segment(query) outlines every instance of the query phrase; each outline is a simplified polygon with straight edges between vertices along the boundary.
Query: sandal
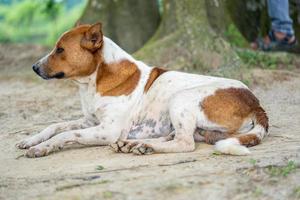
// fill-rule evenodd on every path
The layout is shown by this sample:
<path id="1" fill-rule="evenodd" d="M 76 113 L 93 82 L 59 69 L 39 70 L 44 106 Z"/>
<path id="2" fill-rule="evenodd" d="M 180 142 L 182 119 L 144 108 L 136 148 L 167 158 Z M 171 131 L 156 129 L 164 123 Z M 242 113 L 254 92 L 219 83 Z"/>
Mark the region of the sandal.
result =
<path id="1" fill-rule="evenodd" d="M 255 42 L 255 43 L 251 45 L 253 49 L 257 50 L 268 51 L 289 51 L 295 48 L 297 44 L 297 39 L 295 38 L 291 43 L 290 40 L 292 36 L 293 38 L 293 35 L 286 35 L 282 40 L 278 40 L 275 35 L 274 31 L 270 31 L 268 35 L 264 38 L 258 38 Z"/>

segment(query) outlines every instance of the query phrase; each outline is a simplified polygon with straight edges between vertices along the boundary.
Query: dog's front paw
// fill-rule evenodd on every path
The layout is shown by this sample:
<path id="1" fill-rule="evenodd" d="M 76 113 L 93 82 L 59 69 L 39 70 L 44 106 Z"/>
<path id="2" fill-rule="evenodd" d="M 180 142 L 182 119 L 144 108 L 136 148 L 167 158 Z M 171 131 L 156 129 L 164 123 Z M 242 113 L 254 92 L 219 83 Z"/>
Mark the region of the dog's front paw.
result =
<path id="1" fill-rule="evenodd" d="M 120 140 L 110 145 L 115 152 L 120 153 L 120 152 L 125 153 L 129 153 L 131 152 L 133 147 L 137 145 L 139 143 L 127 141 L 122 141 Z"/>
<path id="2" fill-rule="evenodd" d="M 140 155 L 147 155 L 152 154 L 154 153 L 154 149 L 151 146 L 151 145 L 141 143 L 133 147 L 131 151 L 132 151 L 133 154 Z"/>
<path id="3" fill-rule="evenodd" d="M 29 138 L 24 140 L 23 140 L 17 143 L 16 146 L 17 148 L 22 149 L 27 149 L 31 147 L 36 145 L 37 144 L 38 144 L 35 139 Z"/>
<path id="4" fill-rule="evenodd" d="M 45 148 L 31 147 L 25 154 L 26 157 L 31 158 L 40 157 L 48 155 L 49 153 L 48 149 Z"/>

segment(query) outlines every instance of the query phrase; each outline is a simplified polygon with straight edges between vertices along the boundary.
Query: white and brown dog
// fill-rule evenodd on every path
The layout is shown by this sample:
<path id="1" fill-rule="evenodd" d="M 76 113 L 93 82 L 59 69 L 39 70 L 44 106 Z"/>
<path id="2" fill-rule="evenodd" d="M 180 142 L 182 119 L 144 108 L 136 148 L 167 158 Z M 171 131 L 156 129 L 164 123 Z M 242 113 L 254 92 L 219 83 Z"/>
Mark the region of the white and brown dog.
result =
<path id="1" fill-rule="evenodd" d="M 215 149 L 225 154 L 244 155 L 251 153 L 247 147 L 259 144 L 268 131 L 268 117 L 256 98 L 242 82 L 235 80 L 171 71 L 155 67 L 149 67 L 144 63 L 133 58 L 112 41 L 103 36 L 100 23 L 92 25 L 80 25 L 63 34 L 56 44 L 55 48 L 50 53 L 33 65 L 33 70 L 44 79 L 59 78 L 69 78 L 78 83 L 84 117 L 78 120 L 54 124 L 39 133 L 17 144 L 19 148 L 29 148 L 25 155 L 29 157 L 37 157 L 44 156 L 58 149 L 62 149 L 65 145 L 77 143 L 85 145 L 110 145 L 118 152 L 141 154 L 177 152 L 186 152 L 195 150 L 195 141 L 203 141 L 215 145 Z"/>

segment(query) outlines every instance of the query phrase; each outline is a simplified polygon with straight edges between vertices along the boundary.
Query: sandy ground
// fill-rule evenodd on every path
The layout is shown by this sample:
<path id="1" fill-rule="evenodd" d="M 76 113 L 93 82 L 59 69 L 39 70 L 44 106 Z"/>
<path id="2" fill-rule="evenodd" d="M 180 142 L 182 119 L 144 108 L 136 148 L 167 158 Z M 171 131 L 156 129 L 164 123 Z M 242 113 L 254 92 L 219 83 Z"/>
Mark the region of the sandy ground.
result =
<path id="1" fill-rule="evenodd" d="M 145 156 L 136 156 L 129 154 L 117 154 L 112 152 L 109 147 L 96 147 L 69 149 L 40 158 L 32 159 L 19 157 L 25 152 L 14 147 L 15 143 L 20 140 L 36 133 L 52 123 L 79 118 L 81 116 L 79 99 L 75 86 L 66 81 L 44 81 L 34 75 L 30 67 L 36 58 L 44 54 L 45 49 L 36 46 L 12 45 L 0 46 L 0 199 L 129 199 L 225 199 L 235 200 L 240 199 L 264 199 L 269 200 L 300 199 L 300 193 L 300 84 L 300 72 L 270 71 L 254 70 L 255 82 L 260 83 L 254 90 L 255 94 L 260 98 L 270 117 L 270 135 L 261 145 L 251 148 L 252 154 L 248 156 L 228 156 L 215 154 L 212 146 L 204 144 L 198 144 L 195 152 L 175 154 L 160 154 Z"/>

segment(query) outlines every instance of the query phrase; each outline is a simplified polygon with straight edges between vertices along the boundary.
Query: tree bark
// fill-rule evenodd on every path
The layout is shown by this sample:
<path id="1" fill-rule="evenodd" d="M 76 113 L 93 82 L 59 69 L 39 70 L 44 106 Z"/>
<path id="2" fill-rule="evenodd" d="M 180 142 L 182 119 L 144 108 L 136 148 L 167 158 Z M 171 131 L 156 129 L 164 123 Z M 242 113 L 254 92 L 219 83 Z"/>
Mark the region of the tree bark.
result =
<path id="1" fill-rule="evenodd" d="M 153 35 L 159 25 L 160 19 L 159 9 L 157 0 L 89 0 L 86 8 L 81 18 L 80 17 L 80 22 L 85 23 L 94 23 L 99 21 L 102 22 L 104 34 L 110 38 L 118 44 L 127 51 L 131 53 L 142 47 L 147 40 Z"/>
<path id="2" fill-rule="evenodd" d="M 175 0 L 164 0 L 164 13 L 162 17 L 162 21 L 155 35 L 148 41 L 144 47 L 135 54 L 139 58 L 145 60 L 149 63 L 159 65 L 163 65 L 173 69 L 202 72 L 209 72 L 213 74 L 227 75 L 231 76 L 233 71 L 237 70 L 240 64 L 240 60 L 229 44 L 215 31 L 224 32 L 226 24 L 230 22 L 230 18 L 226 11 L 225 0 Z M 214 22 L 211 27 L 210 21 Z M 218 19 L 218 21 L 212 19 Z"/>

